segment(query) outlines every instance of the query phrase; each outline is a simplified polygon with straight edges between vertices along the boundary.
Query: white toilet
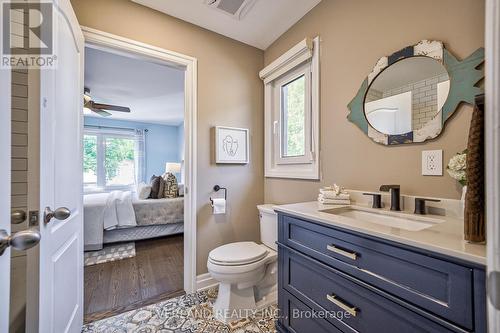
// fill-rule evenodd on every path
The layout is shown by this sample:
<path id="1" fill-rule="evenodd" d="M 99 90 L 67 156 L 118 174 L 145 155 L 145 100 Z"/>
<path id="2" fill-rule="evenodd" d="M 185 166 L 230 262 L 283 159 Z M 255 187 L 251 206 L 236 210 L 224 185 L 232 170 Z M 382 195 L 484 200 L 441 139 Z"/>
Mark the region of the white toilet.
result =
<path id="1" fill-rule="evenodd" d="M 272 205 L 259 205 L 260 229 L 261 240 L 262 244 L 258 244 L 254 242 L 239 242 L 223 245 L 211 251 L 207 263 L 208 270 L 212 277 L 219 282 L 218 296 L 213 308 L 216 318 L 223 321 L 231 321 L 249 316 L 257 309 L 276 302 L 277 296 L 277 215 L 272 209 Z"/>

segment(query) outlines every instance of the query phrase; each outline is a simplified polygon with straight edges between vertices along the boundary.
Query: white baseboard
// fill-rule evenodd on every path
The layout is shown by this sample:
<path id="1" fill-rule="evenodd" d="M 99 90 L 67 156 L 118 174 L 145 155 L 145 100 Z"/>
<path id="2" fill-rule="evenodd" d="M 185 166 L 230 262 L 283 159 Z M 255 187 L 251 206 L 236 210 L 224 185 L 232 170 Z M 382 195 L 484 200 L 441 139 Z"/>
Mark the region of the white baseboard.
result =
<path id="1" fill-rule="evenodd" d="M 196 288 L 198 291 L 207 289 L 213 287 L 217 286 L 218 282 L 212 278 L 210 274 L 208 273 L 203 273 L 205 274 L 198 275 L 196 279 Z"/>

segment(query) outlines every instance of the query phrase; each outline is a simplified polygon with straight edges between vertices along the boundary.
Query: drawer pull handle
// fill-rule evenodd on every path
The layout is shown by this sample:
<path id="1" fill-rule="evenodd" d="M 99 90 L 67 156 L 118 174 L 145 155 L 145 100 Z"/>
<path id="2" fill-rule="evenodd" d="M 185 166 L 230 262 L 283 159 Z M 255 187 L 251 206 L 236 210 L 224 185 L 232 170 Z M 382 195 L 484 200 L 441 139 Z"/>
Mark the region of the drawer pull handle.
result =
<path id="1" fill-rule="evenodd" d="M 356 307 L 350 306 L 341 301 L 336 295 L 326 295 L 326 296 L 328 300 L 344 310 L 350 314 L 355 317 L 357 314 L 358 310 Z"/>
<path id="2" fill-rule="evenodd" d="M 346 257 L 352 259 L 352 260 L 356 260 L 357 258 L 357 253 L 355 252 L 350 252 L 337 247 L 333 245 L 327 245 L 327 250 L 331 251 Z"/>

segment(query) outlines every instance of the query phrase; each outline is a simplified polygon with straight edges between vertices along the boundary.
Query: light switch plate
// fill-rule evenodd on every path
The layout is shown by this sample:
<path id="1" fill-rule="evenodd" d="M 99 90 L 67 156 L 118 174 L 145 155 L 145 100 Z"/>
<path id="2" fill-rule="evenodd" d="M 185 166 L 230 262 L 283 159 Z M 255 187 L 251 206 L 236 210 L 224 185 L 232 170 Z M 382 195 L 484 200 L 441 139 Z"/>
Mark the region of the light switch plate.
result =
<path id="1" fill-rule="evenodd" d="M 443 150 L 429 150 L 427 151 L 422 151 L 422 175 L 427 176 L 443 176 Z"/>

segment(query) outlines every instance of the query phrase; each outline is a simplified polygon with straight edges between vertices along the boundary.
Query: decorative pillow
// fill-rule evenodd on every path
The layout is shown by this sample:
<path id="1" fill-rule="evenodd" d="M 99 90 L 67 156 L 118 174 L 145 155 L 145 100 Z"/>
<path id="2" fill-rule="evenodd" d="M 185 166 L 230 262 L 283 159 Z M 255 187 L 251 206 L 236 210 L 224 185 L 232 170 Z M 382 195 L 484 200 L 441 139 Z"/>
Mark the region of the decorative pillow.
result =
<path id="1" fill-rule="evenodd" d="M 160 180 L 159 188 L 158 193 L 158 199 L 165 198 L 164 191 L 164 190 L 166 186 L 165 181 L 163 177 L 159 176 Z"/>
<path id="2" fill-rule="evenodd" d="M 149 198 L 154 199 L 158 199 L 159 192 L 160 188 L 160 184 L 161 185 L 163 180 L 161 176 L 157 176 L 153 175 L 150 180 L 151 190 Z M 163 186 L 162 189 L 163 191 Z"/>
<path id="3" fill-rule="evenodd" d="M 138 199 L 142 199 L 141 200 L 149 198 L 149 197 L 151 193 L 152 186 L 141 182 L 137 187 L 137 193 Z"/>
<path id="4" fill-rule="evenodd" d="M 167 198 L 174 198 L 178 197 L 179 193 L 179 191 L 176 177 L 171 173 L 166 173 L 162 176 L 165 181 L 164 192 L 164 197 Z"/>

